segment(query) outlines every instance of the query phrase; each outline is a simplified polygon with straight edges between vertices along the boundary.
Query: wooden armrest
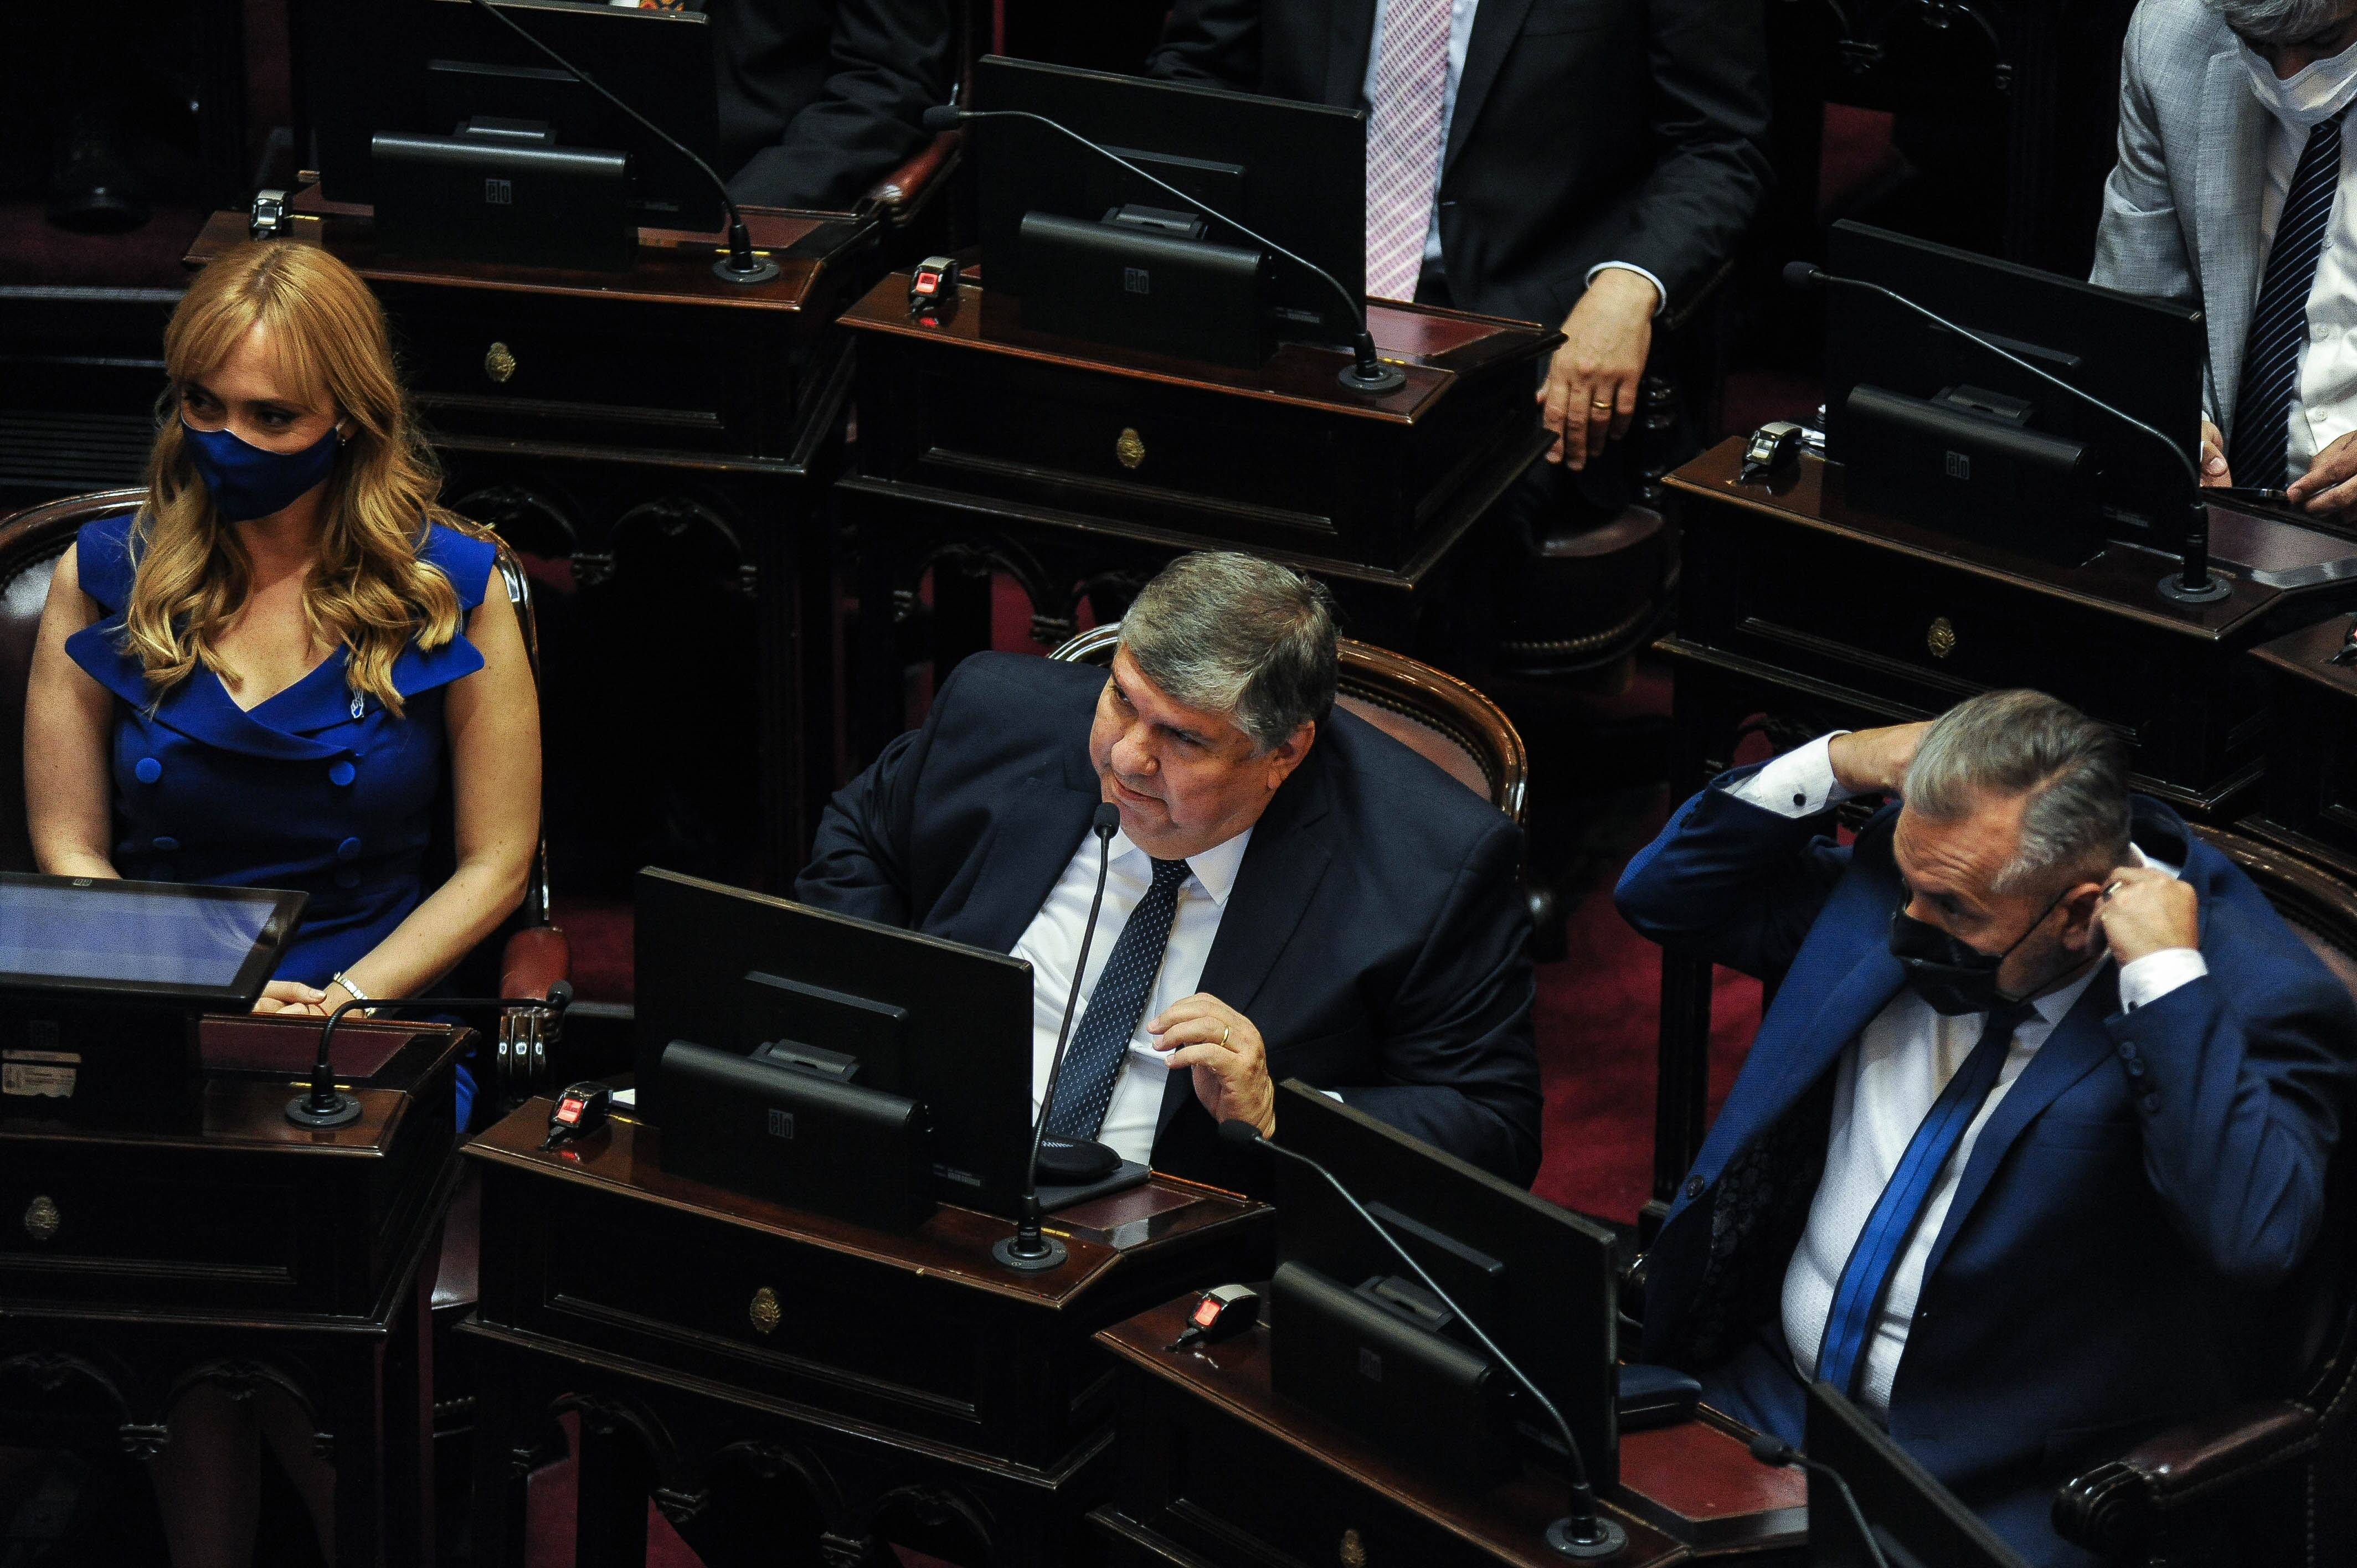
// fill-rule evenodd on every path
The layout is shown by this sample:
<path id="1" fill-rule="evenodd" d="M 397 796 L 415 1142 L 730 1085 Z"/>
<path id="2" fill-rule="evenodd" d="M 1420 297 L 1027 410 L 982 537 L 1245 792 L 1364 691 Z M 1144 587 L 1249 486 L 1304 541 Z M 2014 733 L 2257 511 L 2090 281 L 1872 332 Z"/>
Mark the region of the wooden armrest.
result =
<path id="1" fill-rule="evenodd" d="M 515 932 L 508 940 L 502 953 L 501 996 L 545 998 L 554 985 L 570 978 L 569 942 L 561 929 L 554 926 L 528 926 Z"/>
<path id="2" fill-rule="evenodd" d="M 2306 1450 L 2321 1425 L 2317 1412 L 2290 1401 L 2276 1400 L 2241 1406 L 2166 1430 L 2125 1455 L 2076 1477 L 2057 1490 L 2051 1518 L 2058 1533 L 2084 1549 L 2108 1554 L 2124 1552 L 2151 1539 L 2163 1516 L 2207 1493 L 2243 1479 Z"/>
<path id="3" fill-rule="evenodd" d="M 864 208 L 884 208 L 894 213 L 921 198 L 935 179 L 948 168 L 962 145 L 963 132 L 956 130 L 945 131 L 868 188 L 859 204 Z"/>

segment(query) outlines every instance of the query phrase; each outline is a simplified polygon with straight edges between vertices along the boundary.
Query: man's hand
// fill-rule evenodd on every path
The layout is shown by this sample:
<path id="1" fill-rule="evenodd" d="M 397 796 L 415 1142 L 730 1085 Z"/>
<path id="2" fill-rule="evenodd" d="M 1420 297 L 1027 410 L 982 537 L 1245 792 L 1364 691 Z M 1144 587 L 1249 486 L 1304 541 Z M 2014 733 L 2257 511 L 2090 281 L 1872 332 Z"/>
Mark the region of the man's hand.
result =
<path id="1" fill-rule="evenodd" d="M 2357 505 L 2357 432 L 2351 432 L 2330 443 L 2318 454 L 2306 473 L 2287 488 L 2290 501 L 2313 514 L 2330 515 Z"/>
<path id="2" fill-rule="evenodd" d="M 1194 1093 L 1216 1122 L 1237 1118 L 1253 1123 L 1265 1137 L 1275 1131 L 1274 1087 L 1268 1076 L 1264 1041 L 1251 1021 L 1210 993 L 1197 993 L 1180 1000 L 1146 1025 L 1171 1069 L 1190 1069 Z"/>
<path id="3" fill-rule="evenodd" d="M 320 989 L 290 981 L 273 981 L 266 983 L 252 1010 L 255 1014 L 285 1014 L 292 1015 L 324 1015 L 327 1010 L 323 1004 L 326 993 Z"/>
<path id="4" fill-rule="evenodd" d="M 1929 721 L 1848 733 L 1835 736 L 1829 746 L 1829 761 L 1837 782 L 1846 792 L 1903 795 L 1906 776 L 1924 733 L 1930 728 Z"/>
<path id="5" fill-rule="evenodd" d="M 2173 948 L 2196 948 L 2199 944 L 2198 897 L 2191 886 L 2181 880 L 2149 867 L 2124 866 L 2111 872 L 2097 903 L 2094 919 L 2117 962 L 2124 966 L 2151 953 Z"/>
<path id="6" fill-rule="evenodd" d="M 2201 484 L 2204 487 L 2221 487 L 2233 485 L 2233 481 L 2225 454 L 2222 434 L 2212 422 L 2206 418 L 2201 422 Z"/>
<path id="7" fill-rule="evenodd" d="M 1601 270 L 1579 297 L 1562 327 L 1567 340 L 1554 353 L 1545 381 L 1536 393 L 1545 428 L 1556 437 L 1545 458 L 1577 470 L 1629 428 L 1651 343 L 1652 317 L 1661 298 L 1646 277 L 1620 266 Z"/>

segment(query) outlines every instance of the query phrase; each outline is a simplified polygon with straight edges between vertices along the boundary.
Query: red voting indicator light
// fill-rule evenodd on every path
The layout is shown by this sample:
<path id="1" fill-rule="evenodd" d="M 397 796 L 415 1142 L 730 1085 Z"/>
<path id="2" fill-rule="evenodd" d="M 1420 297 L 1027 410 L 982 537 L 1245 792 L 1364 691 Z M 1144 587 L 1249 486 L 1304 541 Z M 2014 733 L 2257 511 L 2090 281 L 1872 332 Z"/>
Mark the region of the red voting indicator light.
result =
<path id="1" fill-rule="evenodd" d="M 1192 1321 L 1200 1327 L 1209 1329 L 1219 1316 L 1222 1309 L 1220 1303 L 1207 1297 L 1200 1303 L 1192 1316 Z"/>
<path id="2" fill-rule="evenodd" d="M 921 271 L 917 274 L 915 281 L 915 292 L 929 296 L 937 294 L 942 275 L 936 271 Z"/>
<path id="3" fill-rule="evenodd" d="M 584 1101 L 576 1098 L 568 1098 L 562 1101 L 556 1116 L 557 1120 L 569 1125 L 577 1122 L 584 1107 Z"/>

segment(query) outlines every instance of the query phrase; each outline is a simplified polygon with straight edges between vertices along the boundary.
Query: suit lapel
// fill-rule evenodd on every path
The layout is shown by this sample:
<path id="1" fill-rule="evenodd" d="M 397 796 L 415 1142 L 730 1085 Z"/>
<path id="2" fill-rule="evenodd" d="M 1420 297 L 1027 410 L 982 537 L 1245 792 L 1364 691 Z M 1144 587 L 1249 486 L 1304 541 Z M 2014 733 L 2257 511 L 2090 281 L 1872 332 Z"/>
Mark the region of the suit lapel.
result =
<path id="1" fill-rule="evenodd" d="M 1925 1279 L 1932 1275 L 1959 1229 L 1985 1192 L 2010 1147 L 2030 1122 L 2057 1098 L 2111 1057 L 2114 1047 L 2103 1020 L 2119 1008 L 2116 966 L 2107 963 L 2037 1051 L 1991 1114 L 1977 1138 L 1925 1266 Z"/>
<path id="2" fill-rule="evenodd" d="M 2222 430 L 2230 435 L 2240 369 L 2261 266 L 2259 222 L 2269 116 L 2252 91 L 2236 48 L 2231 46 L 2210 56 L 2201 85 L 2201 136 L 2195 171 L 2195 230 L 2201 296 L 2206 319 L 2216 411 Z"/>
<path id="3" fill-rule="evenodd" d="M 1329 47 L 1322 102 L 1341 108 L 1359 108 L 1373 37 L 1375 0 L 1335 0 L 1328 8 Z"/>
<path id="4" fill-rule="evenodd" d="M 1273 965 L 1314 898 L 1336 849 L 1331 780 L 1316 750 L 1311 758 L 1281 790 L 1254 829 L 1197 987 L 1248 1016 Z M 1170 1073 L 1157 1120 L 1157 1139 L 1192 1094 L 1191 1072 Z M 1282 1051 L 1282 1043 L 1271 1042 L 1272 1058 Z M 1282 1078 L 1272 1062 L 1271 1078 Z"/>
<path id="5" fill-rule="evenodd" d="M 1465 145 L 1527 15 L 1533 0 L 1481 0 L 1473 23 L 1451 118 L 1443 164 L 1444 176 L 1452 167 Z"/>
<path id="6" fill-rule="evenodd" d="M 1068 779 L 1034 776 L 1024 780 L 996 814 L 989 843 L 963 905 L 939 927 L 928 927 L 932 934 L 998 952 L 1010 952 L 1039 911 L 1088 832 L 1100 794 L 1092 779 L 1087 789 L 1074 788 Z"/>

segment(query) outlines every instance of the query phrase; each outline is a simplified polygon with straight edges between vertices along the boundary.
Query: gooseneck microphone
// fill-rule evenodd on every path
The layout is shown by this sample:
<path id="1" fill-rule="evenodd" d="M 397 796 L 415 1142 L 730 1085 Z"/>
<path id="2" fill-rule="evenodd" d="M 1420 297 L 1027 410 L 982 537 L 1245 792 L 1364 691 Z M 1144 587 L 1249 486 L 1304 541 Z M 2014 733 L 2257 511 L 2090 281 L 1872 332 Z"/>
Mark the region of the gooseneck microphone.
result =
<path id="1" fill-rule="evenodd" d="M 472 4 L 688 161 L 715 185 L 729 218 L 728 255 L 713 263 L 712 272 L 725 281 L 745 285 L 778 278 L 781 270 L 775 259 L 755 252 L 741 212 L 725 183 L 702 158 L 649 118 L 619 98 L 487 0 L 470 0 Z"/>
<path id="2" fill-rule="evenodd" d="M 1756 1435 L 1747 1446 L 1753 1460 L 1770 1466 L 1792 1466 L 1826 1477 L 1838 1491 L 1875 1568 L 1891 1568 L 1888 1559 L 1846 1478 L 1835 1468 L 1807 1456 L 1785 1440 L 1770 1433 Z"/>
<path id="3" fill-rule="evenodd" d="M 2226 597 L 2230 590 L 2226 581 L 2212 576 L 2209 568 L 2207 505 L 2202 496 L 2199 467 L 2180 445 L 2150 424 L 2042 370 L 1983 336 L 1878 283 L 1828 273 L 1812 263 L 1799 260 L 1786 264 L 1781 274 L 1786 286 L 1801 292 L 1836 285 L 1874 294 L 1973 342 L 2016 367 L 2064 392 L 2159 443 L 2184 470 L 2190 492 L 2189 527 L 2179 575 L 2163 579 L 2158 588 L 2164 596 L 2180 603 L 2210 603 Z"/>
<path id="4" fill-rule="evenodd" d="M 347 1125 L 360 1117 L 362 1109 L 357 1098 L 336 1089 L 330 1062 L 333 1035 L 346 1015 L 354 1011 L 431 1005 L 442 1011 L 458 1012 L 533 1008 L 560 1017 L 573 1000 L 572 983 L 561 980 L 552 986 L 546 998 L 484 998 L 420 996 L 350 999 L 334 1008 L 323 1025 L 308 1090 L 289 1101 L 285 1112 L 290 1122 L 313 1129 Z"/>
<path id="5" fill-rule="evenodd" d="M 1329 272 L 1116 154 L 1102 145 L 1051 118 L 1024 110 L 981 111 L 962 109 L 952 104 L 929 107 L 922 115 L 922 129 L 936 134 L 974 120 L 1024 120 L 1045 125 L 1211 218 L 1225 224 L 1324 281 L 1345 302 L 1346 312 L 1359 326 L 1352 346 L 1353 363 L 1337 374 L 1347 390 L 1372 395 L 1394 391 L 1405 384 L 1405 371 L 1379 358 L 1361 304 Z"/>
<path id="6" fill-rule="evenodd" d="M 992 1256 L 1003 1265 L 1022 1272 L 1036 1272 L 1056 1267 L 1065 1260 L 1068 1250 L 1060 1240 L 1044 1234 L 1039 1197 L 1039 1171 L 1041 1145 L 1052 1109 L 1093 933 L 1099 918 L 1109 867 L 1109 845 L 1120 824 L 1119 809 L 1109 801 L 1096 806 L 1091 827 L 1100 844 L 1100 863 L 1094 895 L 1092 902 L 1031 1142 L 1022 1209 L 1016 1233 L 993 1244 Z"/>
<path id="7" fill-rule="evenodd" d="M 1566 1559 L 1594 1560 L 1616 1555 L 1629 1544 L 1625 1529 L 1599 1510 L 1578 1444 L 1560 1411 L 1441 1287 L 1423 1267 L 1320 1161 L 1268 1139 L 1250 1122 L 1232 1118 L 1220 1123 L 1218 1133 L 1222 1141 L 1240 1146 L 1259 1145 L 1306 1166 L 1319 1175 L 1432 1294 L 1461 1322 L 1499 1365 L 1502 1366 L 1551 1419 L 1562 1439 L 1571 1465 L 1569 1513 L 1548 1525 L 1544 1537 L 1550 1549 Z"/>

